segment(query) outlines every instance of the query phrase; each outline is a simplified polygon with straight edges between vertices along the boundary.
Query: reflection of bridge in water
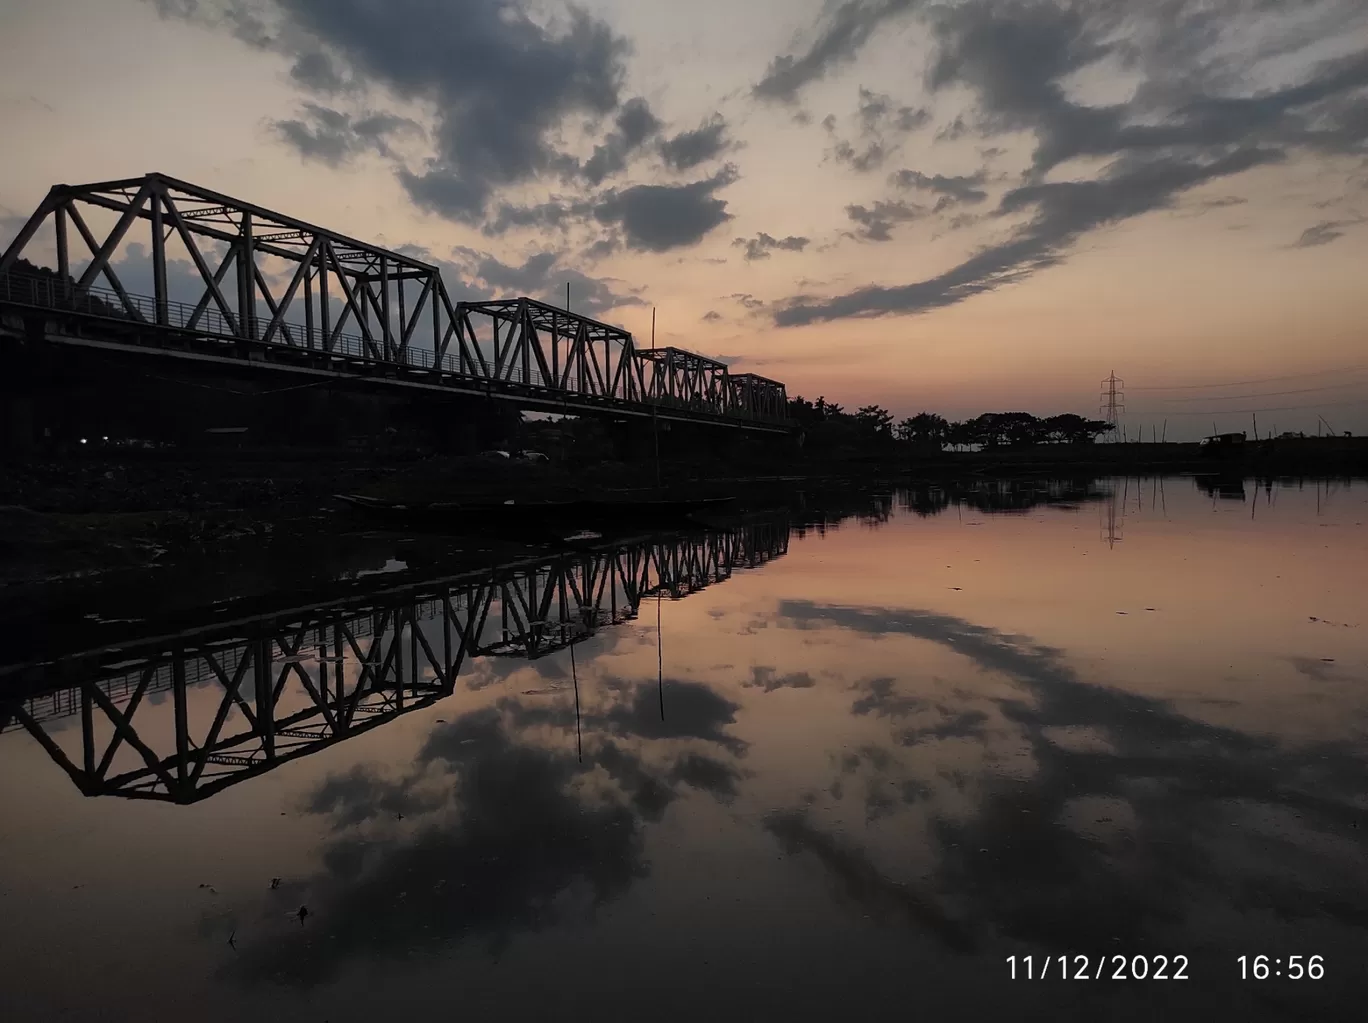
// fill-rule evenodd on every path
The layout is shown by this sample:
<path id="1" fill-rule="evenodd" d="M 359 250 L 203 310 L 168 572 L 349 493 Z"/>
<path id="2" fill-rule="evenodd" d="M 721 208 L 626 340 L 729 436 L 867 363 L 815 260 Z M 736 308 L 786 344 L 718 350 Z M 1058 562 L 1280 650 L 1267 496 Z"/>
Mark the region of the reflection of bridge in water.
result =
<path id="1" fill-rule="evenodd" d="M 451 695 L 468 657 L 511 656 L 533 659 L 573 646 L 602 628 L 632 620 L 643 598 L 659 594 L 676 600 L 787 553 L 788 521 L 765 520 L 728 530 L 627 542 L 445 578 L 231 625 L 212 624 L 142 643 L 127 643 L 116 653 L 54 662 L 36 694 L 0 706 L 0 732 L 27 729 L 84 793 L 191 803 Z"/>

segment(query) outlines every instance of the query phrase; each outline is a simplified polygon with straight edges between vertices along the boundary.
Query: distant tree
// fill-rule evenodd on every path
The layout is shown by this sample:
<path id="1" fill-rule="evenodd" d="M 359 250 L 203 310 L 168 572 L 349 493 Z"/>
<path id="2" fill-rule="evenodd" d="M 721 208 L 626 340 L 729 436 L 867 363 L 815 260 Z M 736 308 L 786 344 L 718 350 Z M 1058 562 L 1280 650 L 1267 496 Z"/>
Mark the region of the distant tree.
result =
<path id="1" fill-rule="evenodd" d="M 1023 412 L 1000 413 L 999 426 L 1002 434 L 1008 446 L 1018 448 L 1035 446 L 1046 439 L 1046 430 L 1042 420 L 1031 414 Z"/>
<path id="2" fill-rule="evenodd" d="M 1099 420 L 1090 420 L 1076 414 L 1070 413 L 1050 417 L 1044 421 L 1046 437 L 1055 443 L 1074 444 L 1083 444 L 1092 443 L 1100 435 L 1109 429 L 1109 424 Z"/>
<path id="3" fill-rule="evenodd" d="M 869 405 L 860 408 L 855 415 L 856 422 L 872 437 L 886 439 L 891 439 L 892 435 L 891 429 L 894 417 L 889 411 L 877 405 Z"/>
<path id="4" fill-rule="evenodd" d="M 957 449 L 969 446 L 974 443 L 968 424 L 959 420 L 948 424 L 946 432 L 946 442 Z"/>
<path id="5" fill-rule="evenodd" d="M 1005 433 L 1002 427 L 1000 413 L 985 413 L 963 423 L 969 443 L 985 448 L 995 448 L 1006 444 Z"/>
<path id="6" fill-rule="evenodd" d="M 800 396 L 797 396 L 789 400 L 789 416 L 801 425 L 809 425 L 821 421 L 823 415 L 816 405 Z"/>
<path id="7" fill-rule="evenodd" d="M 921 412 L 907 421 L 910 427 L 910 439 L 915 443 L 925 445 L 934 445 L 937 449 L 941 448 L 946 441 L 949 428 L 949 423 L 942 417 L 936 414 L 925 412 Z"/>

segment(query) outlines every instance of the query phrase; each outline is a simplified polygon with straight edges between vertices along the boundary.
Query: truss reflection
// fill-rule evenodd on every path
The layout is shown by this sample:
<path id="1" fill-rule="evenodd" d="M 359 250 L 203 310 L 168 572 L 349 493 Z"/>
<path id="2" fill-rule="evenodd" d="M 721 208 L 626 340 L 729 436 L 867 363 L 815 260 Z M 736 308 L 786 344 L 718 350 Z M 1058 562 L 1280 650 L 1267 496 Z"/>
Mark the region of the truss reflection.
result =
<path id="1" fill-rule="evenodd" d="M 86 794 L 191 803 L 449 696 L 470 657 L 538 658 L 581 642 L 599 629 L 632 620 L 643 599 L 656 594 L 676 600 L 787 553 L 788 521 L 769 519 L 728 530 L 623 543 L 467 574 L 227 626 L 210 624 L 146 643 L 125 645 L 118 654 L 58 661 L 48 667 L 32 695 L 0 705 L 0 732 L 25 729 Z"/>

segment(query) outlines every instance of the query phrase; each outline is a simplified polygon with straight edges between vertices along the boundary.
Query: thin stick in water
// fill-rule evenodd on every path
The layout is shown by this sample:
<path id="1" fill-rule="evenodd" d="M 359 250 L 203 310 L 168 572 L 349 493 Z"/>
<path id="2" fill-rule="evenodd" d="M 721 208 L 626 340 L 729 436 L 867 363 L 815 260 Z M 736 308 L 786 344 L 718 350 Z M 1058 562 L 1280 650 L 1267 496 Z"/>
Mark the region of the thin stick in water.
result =
<path id="1" fill-rule="evenodd" d="M 660 717 L 663 722 L 665 718 L 665 714 L 663 698 L 663 638 L 661 630 L 661 593 L 658 589 L 657 594 L 657 636 L 658 658 L 658 693 Z"/>
<path id="2" fill-rule="evenodd" d="M 577 758 L 582 764 L 582 739 L 580 703 L 575 656 L 574 643 L 572 638 L 570 649 L 570 654 L 572 669 L 572 680 L 574 689 L 576 718 L 577 746 Z"/>

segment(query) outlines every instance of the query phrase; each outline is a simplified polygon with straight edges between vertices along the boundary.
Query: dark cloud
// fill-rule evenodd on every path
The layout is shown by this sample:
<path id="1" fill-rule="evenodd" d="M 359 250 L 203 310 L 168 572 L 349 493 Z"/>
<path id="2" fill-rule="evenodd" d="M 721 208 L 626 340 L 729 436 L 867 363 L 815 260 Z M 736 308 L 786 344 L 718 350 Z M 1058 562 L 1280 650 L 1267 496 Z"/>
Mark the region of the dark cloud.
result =
<path id="1" fill-rule="evenodd" d="M 643 298 L 625 289 L 624 283 L 616 279 L 593 277 L 564 264 L 565 253 L 544 251 L 531 254 L 519 265 L 508 264 L 487 253 L 463 247 L 453 249 L 451 265 L 455 267 L 458 279 L 467 282 L 466 287 L 485 297 L 515 297 L 524 295 L 556 305 L 564 305 L 566 283 L 570 283 L 572 309 L 596 318 L 618 307 L 644 305 Z"/>
<path id="2" fill-rule="evenodd" d="M 622 784 L 614 794 L 586 804 L 572 784 L 583 770 L 573 753 L 521 743 L 508 732 L 498 708 L 467 715 L 433 731 L 416 759 L 443 793 L 442 810 L 416 814 L 412 824 L 365 833 L 353 830 L 334 840 L 324 852 L 325 871 L 308 882 L 306 895 L 316 918 L 327 922 L 309 942 L 257 939 L 233 965 L 248 979 L 271 979 L 308 987 L 328 980 L 346 959 L 360 955 L 404 955 L 418 943 L 435 947 L 470 938 L 482 938 L 496 949 L 515 931 L 537 930 L 569 913 L 586 912 L 620 895 L 648 871 L 642 848 L 642 816 L 633 800 L 646 769 L 614 748 L 600 764 Z M 354 817 L 353 806 L 401 805 L 393 784 L 373 774 L 355 774 L 348 782 L 326 781 L 312 800 L 327 814 L 334 807 L 331 793 L 341 787 L 349 790 L 344 813 Z M 578 888 L 587 893 L 587 904 L 556 897 Z"/>
<path id="3" fill-rule="evenodd" d="M 750 679 L 742 683 L 746 688 L 759 688 L 766 692 L 772 692 L 782 688 L 812 688 L 816 682 L 807 671 L 793 672 L 781 675 L 774 666 L 752 666 Z"/>
<path id="4" fill-rule="evenodd" d="M 869 636 L 907 635 L 943 644 L 973 659 L 983 667 L 1034 682 L 1076 682 L 1075 674 L 1061 662 L 1060 651 L 1049 647 L 1028 643 L 992 628 L 974 625 L 954 616 L 920 610 L 828 605 L 799 600 L 784 600 L 778 605 L 777 618 L 801 628 L 816 628 L 826 625 L 847 629 Z M 864 713 L 885 706 L 893 691 L 891 681 L 880 679 L 868 684 L 871 694 L 877 698 Z"/>
<path id="5" fill-rule="evenodd" d="M 934 724 L 918 727 L 905 729 L 897 733 L 897 741 L 903 746 L 912 746 L 929 739 L 970 738 L 980 738 L 983 733 L 983 727 L 988 721 L 988 714 L 981 710 L 970 710 L 953 712 L 943 706 L 938 706 L 937 710 L 943 715 L 943 719 Z"/>
<path id="6" fill-rule="evenodd" d="M 740 707 L 703 683 L 665 679 L 664 684 L 664 717 L 660 706 L 662 698 L 654 685 L 635 686 L 630 702 L 618 704 L 602 716 L 586 717 L 585 722 L 620 735 L 631 735 L 649 739 L 690 738 L 713 742 L 737 755 L 743 754 L 747 746 L 745 742 L 727 733 L 724 728 L 735 721 L 735 713 Z"/>
<path id="7" fill-rule="evenodd" d="M 716 322 L 721 320 L 724 318 L 721 314 L 714 310 L 710 310 L 701 317 L 702 320 L 706 322 Z"/>
<path id="8" fill-rule="evenodd" d="M 413 777 L 392 781 L 384 778 L 367 764 L 356 764 L 346 772 L 329 776 L 311 793 L 305 806 L 306 813 L 328 816 L 334 830 L 342 830 L 379 816 L 414 815 L 437 809 L 444 801 L 440 794 L 423 792 L 415 788 Z"/>
<path id="9" fill-rule="evenodd" d="M 1066 249 L 1085 233 L 1157 209 L 1168 208 L 1187 189 L 1245 170 L 1284 159 L 1282 150 L 1251 148 L 1209 161 L 1158 158 L 1123 160 L 1109 174 L 1094 181 L 1072 181 L 1022 186 L 1004 195 L 998 212 L 1006 214 L 1034 208 L 1036 215 L 1005 242 L 986 248 L 938 277 L 902 286 L 870 286 L 832 299 L 814 300 L 799 296 L 775 312 L 774 320 L 777 326 L 792 326 L 844 318 L 917 313 L 947 306 L 1024 279 L 1063 260 Z"/>
<path id="10" fill-rule="evenodd" d="M 851 707 L 851 713 L 858 716 L 870 715 L 882 718 L 901 719 L 920 712 L 928 706 L 927 701 L 921 698 L 904 696 L 897 691 L 895 679 L 888 677 L 878 677 L 858 683 L 857 688 L 864 691 L 864 695 L 855 700 Z"/>
<path id="11" fill-rule="evenodd" d="M 15 237 L 28 220 L 28 215 L 15 212 L 6 207 L 0 206 L 0 249 L 7 245 L 9 241 Z"/>
<path id="12" fill-rule="evenodd" d="M 736 293 L 728 297 L 742 305 L 746 310 L 753 311 L 762 308 L 765 304 L 765 302 L 748 293 Z"/>
<path id="13" fill-rule="evenodd" d="M 930 175 L 910 169 L 902 169 L 890 176 L 890 183 L 903 190 L 918 190 L 930 192 L 939 196 L 933 212 L 940 212 L 955 204 L 977 204 L 987 199 L 987 192 L 981 189 L 987 173 L 981 171 L 973 175 L 962 176 Z"/>
<path id="14" fill-rule="evenodd" d="M 585 178 L 591 185 L 599 185 L 605 178 L 620 172 L 626 168 L 629 156 L 659 131 L 661 125 L 643 98 L 635 98 L 623 105 L 616 116 L 616 127 L 594 151 L 589 160 L 585 162 L 582 171 Z"/>
<path id="15" fill-rule="evenodd" d="M 1138 16 L 1135 7 L 1106 0 L 1068 4 L 1023 0 L 973 0 L 927 10 L 934 52 L 926 80 L 932 91 L 968 90 L 975 104 L 941 130 L 944 137 L 974 135 L 989 139 L 1024 132 L 1035 139 L 1030 169 L 1021 187 L 1008 191 L 992 216 L 1029 218 L 1001 240 L 935 277 L 904 285 L 872 286 L 826 299 L 800 295 L 776 308 L 777 325 L 795 325 L 851 317 L 917 313 L 950 305 L 1023 279 L 1064 259 L 1083 235 L 1174 204 L 1182 194 L 1198 186 L 1296 156 L 1361 155 L 1368 144 L 1368 51 L 1323 61 L 1292 83 L 1268 89 L 1252 73 L 1264 52 L 1229 50 L 1232 17 L 1292 18 L 1274 5 L 1247 0 L 1197 5 L 1161 0 Z M 1071 97 L 1066 80 L 1106 57 L 1120 62 L 1140 80 L 1132 98 L 1121 104 L 1089 107 Z M 1362 27 L 1363 11 L 1354 4 L 1329 0 L 1318 22 L 1325 31 Z M 1067 161 L 1081 157 L 1110 160 L 1098 175 L 1050 182 L 1045 174 Z M 1340 228 L 1333 226 L 1308 236 L 1313 245 Z"/>
<path id="16" fill-rule="evenodd" d="M 794 102 L 799 91 L 808 84 L 823 77 L 831 70 L 849 63 L 883 22 L 918 7 L 918 0 L 847 0 L 825 14 L 814 39 L 803 53 L 775 56 L 760 82 L 753 89 L 753 94 L 759 98 L 789 103 Z"/>
<path id="17" fill-rule="evenodd" d="M 1293 244 L 1292 248 L 1309 248 L 1322 246 L 1331 243 L 1344 235 L 1346 228 L 1361 223 L 1361 220 L 1339 220 L 1337 221 L 1323 221 L 1305 229 L 1297 241 Z"/>
<path id="18" fill-rule="evenodd" d="M 572 5 L 561 18 L 545 19 L 517 0 L 451 0 L 439 6 L 428 0 L 393 0 L 381 6 L 365 0 L 263 0 L 258 4 L 157 0 L 160 13 L 219 26 L 251 45 L 293 56 L 303 84 L 314 87 L 351 79 L 388 92 L 402 101 L 428 103 L 435 112 L 435 156 L 417 172 L 402 168 L 399 177 L 415 203 L 446 218 L 478 224 L 491 194 L 545 174 L 567 175 L 578 170 L 580 161 L 558 148 L 558 132 L 576 117 L 601 118 L 617 113 L 629 44 L 605 22 Z"/>
<path id="19" fill-rule="evenodd" d="M 858 908 L 861 914 L 886 923 L 900 923 L 931 933 L 948 949 L 961 954 L 974 953 L 978 944 L 972 932 L 948 913 L 930 891 L 920 892 L 916 887 L 887 878 L 869 858 L 868 854 L 845 838 L 819 827 L 802 811 L 781 811 L 770 814 L 765 821 L 765 828 L 789 855 L 805 854 L 815 857 L 837 884 L 840 895 Z"/>
<path id="20" fill-rule="evenodd" d="M 589 917 L 650 873 L 644 850 L 645 831 L 688 787 L 728 804 L 747 773 L 716 750 L 740 756 L 747 746 L 724 731 L 737 707 L 700 683 L 665 681 L 666 721 L 661 721 L 657 686 L 610 680 L 583 717 L 583 754 L 576 754 L 574 706 L 564 700 L 554 706 L 508 698 L 432 728 L 404 777 L 390 777 L 365 764 L 326 778 L 306 799 L 307 810 L 325 820 L 332 832 L 318 872 L 295 883 L 288 893 L 267 892 L 259 918 L 250 922 L 254 937 L 226 969 L 242 979 L 310 987 L 330 981 L 351 959 L 402 958 L 476 941 L 496 956 L 514 935 Z M 284 913 L 304 900 L 310 907 L 311 940 L 301 942 Z M 528 736 L 553 731 L 549 744 Z"/>
<path id="21" fill-rule="evenodd" d="M 720 114 L 714 114 L 698 128 L 682 132 L 660 142 L 659 151 L 662 158 L 669 167 L 681 171 L 689 170 L 726 152 L 733 146 L 727 135 L 727 123 Z"/>
<path id="22" fill-rule="evenodd" d="M 691 752 L 680 757 L 671 768 L 669 778 L 674 782 L 686 784 L 692 788 L 709 793 L 721 802 L 728 803 L 736 796 L 738 783 L 745 777 L 745 773 L 735 765 L 701 753 Z"/>
<path id="23" fill-rule="evenodd" d="M 755 238 L 736 238 L 733 243 L 733 247 L 740 247 L 745 250 L 744 257 L 748 262 L 769 258 L 772 251 L 802 251 L 809 243 L 810 239 L 799 236 L 789 236 L 779 239 L 761 231 Z"/>
<path id="24" fill-rule="evenodd" d="M 305 102 L 298 118 L 271 121 L 271 128 L 304 158 L 333 166 L 343 165 L 356 156 L 368 151 L 387 157 L 392 155 L 389 144 L 392 136 L 403 133 L 422 133 L 415 121 L 390 114 L 373 112 L 355 116 L 312 102 Z"/>
<path id="25" fill-rule="evenodd" d="M 544 202 L 528 205 L 501 203 L 494 208 L 489 218 L 480 226 L 484 234 L 491 236 L 499 236 L 511 230 L 532 228 L 542 231 L 557 231 L 564 233 L 572 226 L 592 215 L 594 206 L 592 201 L 586 199 L 554 198 Z"/>
<path id="26" fill-rule="evenodd" d="M 925 208 L 902 200 L 881 200 L 868 207 L 861 205 L 846 206 L 846 213 L 849 219 L 859 227 L 854 236 L 866 241 L 883 242 L 891 240 L 894 225 L 919 219 L 927 214 Z"/>
<path id="27" fill-rule="evenodd" d="M 344 75 L 336 61 L 324 51 L 316 50 L 300 54 L 291 68 L 290 77 L 298 85 L 310 91 L 326 95 L 334 95 L 356 90 L 359 86 L 355 79 Z"/>
<path id="28" fill-rule="evenodd" d="M 618 226 L 622 229 L 626 245 L 631 249 L 658 252 L 695 244 L 717 227 L 732 219 L 725 201 L 713 194 L 736 180 L 735 169 L 729 166 L 711 177 L 682 185 L 639 185 L 607 192 L 598 203 L 593 215 L 601 224 Z"/>
<path id="29" fill-rule="evenodd" d="M 1357 880 L 1363 750 L 1354 743 L 1317 742 L 1291 747 L 1266 734 L 1249 734 L 1186 716 L 1165 701 L 1085 681 L 1057 649 L 938 612 L 880 607 L 843 607 L 788 600 L 781 605 L 782 619 L 799 628 L 843 627 L 864 636 L 907 635 L 933 642 L 1017 683 L 1022 692 L 992 701 L 1007 727 L 1015 729 L 1032 757 L 1030 771 L 1010 770 L 973 779 L 942 768 L 941 776 L 974 797 L 973 812 L 932 816 L 941 857 L 926 890 L 956 893 L 956 927 L 968 937 L 986 933 L 1062 951 L 1085 943 L 1141 945 L 1230 911 L 1359 931 L 1368 920 L 1368 903 Z M 900 790 L 907 804 L 927 798 L 918 778 L 898 787 L 895 758 L 854 752 L 841 757 L 837 782 L 859 771 L 870 780 L 865 806 L 877 814 L 894 812 L 887 789 Z M 869 857 L 842 838 L 815 830 L 807 809 L 777 813 L 789 836 L 812 836 L 814 850 L 839 842 L 847 855 L 828 854 L 823 863 L 838 882 Z M 902 738 L 981 737 L 988 714 L 978 707 L 937 705 L 943 721 Z M 1096 735 L 1103 741 L 1078 744 L 1059 739 L 1070 732 Z M 909 925 L 924 930 L 926 921 L 909 917 Z"/>
<path id="30" fill-rule="evenodd" d="M 865 172 L 881 166 L 900 147 L 902 137 L 929 122 L 932 115 L 928 109 L 897 105 L 891 96 L 860 87 L 855 118 L 857 134 L 854 140 L 842 138 L 836 132 L 836 119 L 833 114 L 824 119 L 823 126 L 834 142 L 828 153 L 829 157 L 847 165 L 859 172 Z"/>

